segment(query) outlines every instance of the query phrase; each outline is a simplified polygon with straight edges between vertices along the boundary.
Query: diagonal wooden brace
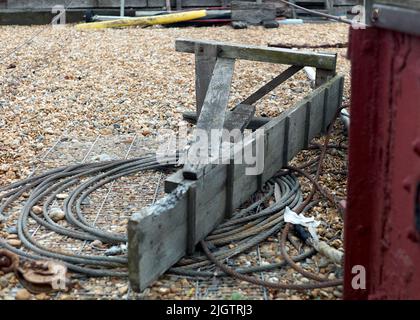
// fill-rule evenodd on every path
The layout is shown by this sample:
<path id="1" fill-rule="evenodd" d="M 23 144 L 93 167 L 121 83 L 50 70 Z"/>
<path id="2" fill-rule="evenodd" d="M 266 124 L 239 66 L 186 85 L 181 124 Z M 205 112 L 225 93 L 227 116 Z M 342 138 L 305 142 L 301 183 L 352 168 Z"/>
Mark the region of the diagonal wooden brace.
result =
<path id="1" fill-rule="evenodd" d="M 194 180 L 196 180 L 203 175 L 203 168 L 209 162 L 209 158 L 218 153 L 220 145 L 223 126 L 230 93 L 230 89 L 234 68 L 235 59 L 223 58 L 218 58 L 209 85 L 200 115 L 197 124 L 196 132 L 194 133 L 193 142 L 188 152 L 183 171 L 184 178 Z M 209 150 L 209 144 L 210 137 L 219 141 L 211 141 L 212 146 Z M 217 136 L 217 130 L 221 133 Z"/>

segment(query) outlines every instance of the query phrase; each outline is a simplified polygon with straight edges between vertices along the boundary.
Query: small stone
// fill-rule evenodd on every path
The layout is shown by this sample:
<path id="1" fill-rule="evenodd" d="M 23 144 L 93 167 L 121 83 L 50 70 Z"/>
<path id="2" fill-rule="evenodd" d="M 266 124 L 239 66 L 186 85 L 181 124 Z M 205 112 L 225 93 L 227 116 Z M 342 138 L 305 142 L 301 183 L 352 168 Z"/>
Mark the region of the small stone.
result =
<path id="1" fill-rule="evenodd" d="M 6 164 L 2 164 L 1 166 L 0 164 L 0 171 L 5 172 L 9 171 L 10 169 L 10 165 Z"/>
<path id="2" fill-rule="evenodd" d="M 22 244 L 22 242 L 20 240 L 16 239 L 11 239 L 7 241 L 8 244 L 14 247 L 18 247 L 17 248 L 21 246 Z"/>
<path id="3" fill-rule="evenodd" d="M 170 289 L 168 288 L 162 287 L 158 289 L 158 292 L 163 295 L 165 295 L 169 293 L 170 291 Z"/>
<path id="4" fill-rule="evenodd" d="M 100 130 L 101 135 L 108 136 L 108 135 L 112 135 L 113 131 L 113 129 L 109 128 L 105 128 Z"/>
<path id="5" fill-rule="evenodd" d="M 184 287 L 186 287 L 190 285 L 189 281 L 187 279 L 183 278 L 181 281 L 181 285 Z"/>
<path id="6" fill-rule="evenodd" d="M 322 294 L 323 296 L 328 298 L 329 296 L 329 294 L 325 291 L 321 290 L 320 292 L 321 296 Z"/>
<path id="7" fill-rule="evenodd" d="M 16 234 L 11 234 L 7 236 L 8 241 L 10 239 L 17 239 L 18 237 L 18 235 Z"/>
<path id="8" fill-rule="evenodd" d="M 314 289 L 312 292 L 312 296 L 315 297 L 317 297 L 319 295 L 320 289 Z"/>
<path id="9" fill-rule="evenodd" d="M 308 283 L 309 281 L 310 280 L 304 277 L 303 277 L 299 280 L 303 283 Z"/>
<path id="10" fill-rule="evenodd" d="M 245 261 L 244 264 L 245 267 L 250 267 L 251 266 L 251 262 L 249 261 Z"/>
<path id="11" fill-rule="evenodd" d="M 102 247 L 103 245 L 103 243 L 99 240 L 94 240 L 91 244 L 92 247 Z"/>
<path id="12" fill-rule="evenodd" d="M 31 294 L 26 289 L 22 289 L 18 291 L 17 292 L 15 296 L 15 299 L 18 300 L 29 300 L 31 298 Z"/>
<path id="13" fill-rule="evenodd" d="M 334 296 L 338 298 L 341 298 L 342 297 L 342 293 L 340 291 L 334 290 L 333 293 Z"/>
<path id="14" fill-rule="evenodd" d="M 331 263 L 324 257 L 322 257 L 319 261 L 318 265 L 320 268 L 324 268 L 328 266 Z"/>
<path id="15" fill-rule="evenodd" d="M 0 280 L 0 289 L 2 289 L 8 287 L 9 283 L 9 280 L 5 277 L 1 277 Z"/>
<path id="16" fill-rule="evenodd" d="M 101 154 L 96 156 L 95 156 L 91 159 L 94 161 L 99 161 L 101 162 L 110 161 L 114 159 L 109 155 L 107 154 Z"/>
<path id="17" fill-rule="evenodd" d="M 151 133 L 152 132 L 148 129 L 143 129 L 141 133 L 142 133 L 143 136 L 149 136 Z"/>
<path id="18" fill-rule="evenodd" d="M 49 213 L 49 217 L 55 222 L 57 222 L 63 220 L 65 218 L 65 214 L 64 211 L 57 207 L 53 208 L 52 208 Z"/>
<path id="19" fill-rule="evenodd" d="M 334 273 L 330 273 L 328 276 L 329 281 L 330 280 L 332 280 L 336 279 L 336 277 Z"/>
<path id="20" fill-rule="evenodd" d="M 326 238 L 330 239 L 334 237 L 334 233 L 330 232 L 327 232 L 325 235 Z"/>
<path id="21" fill-rule="evenodd" d="M 128 291 L 128 285 L 127 287 L 126 285 L 118 289 L 119 294 L 122 295 L 126 294 Z"/>
<path id="22" fill-rule="evenodd" d="M 38 294 L 34 297 L 38 300 L 46 300 L 50 297 L 45 293 L 40 293 L 41 294 Z"/>
<path id="23" fill-rule="evenodd" d="M 91 201 L 89 197 L 85 197 L 82 201 L 81 204 L 84 205 L 90 205 L 91 203 Z"/>
<path id="24" fill-rule="evenodd" d="M 33 206 L 32 208 L 32 212 L 37 215 L 38 215 L 42 214 L 43 210 L 42 207 L 38 206 Z"/>
<path id="25" fill-rule="evenodd" d="M 276 257 L 274 260 L 275 263 L 281 263 L 284 261 L 280 258 Z"/>
<path id="26" fill-rule="evenodd" d="M 69 195 L 66 193 L 59 193 L 61 194 L 57 194 L 56 197 L 57 199 L 62 200 L 66 200 L 64 199 L 68 198 Z"/>

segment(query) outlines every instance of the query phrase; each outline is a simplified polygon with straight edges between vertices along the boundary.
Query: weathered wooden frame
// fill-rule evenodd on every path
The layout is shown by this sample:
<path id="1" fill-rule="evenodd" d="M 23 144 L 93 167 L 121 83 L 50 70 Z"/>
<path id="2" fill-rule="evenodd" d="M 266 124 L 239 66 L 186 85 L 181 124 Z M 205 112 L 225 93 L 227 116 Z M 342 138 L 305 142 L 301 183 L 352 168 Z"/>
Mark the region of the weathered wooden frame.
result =
<path id="1" fill-rule="evenodd" d="M 136 291 L 142 291 L 187 253 L 191 253 L 195 245 L 206 236 L 225 218 L 230 217 L 234 209 L 240 206 L 268 180 L 301 150 L 305 148 L 314 137 L 324 132 L 333 119 L 337 109 L 341 106 L 344 78 L 335 74 L 335 55 L 305 53 L 281 49 L 251 47 L 185 40 L 180 40 L 175 44 L 178 51 L 196 53 L 197 95 L 206 95 L 203 91 L 209 84 L 212 77 L 202 73 L 201 69 L 204 65 L 200 59 L 204 52 L 216 55 L 214 62 L 220 57 L 224 59 L 235 59 L 239 58 L 303 66 L 309 65 L 322 69 L 323 81 L 312 93 L 286 112 L 263 125 L 260 131 L 253 132 L 246 144 L 256 150 L 258 141 L 264 150 L 264 169 L 260 175 L 246 175 L 246 164 L 220 164 L 207 166 L 205 174 L 201 175 L 195 180 L 185 179 L 181 169 L 165 181 L 165 191 L 167 195 L 151 206 L 143 209 L 131 217 L 128 226 L 128 248 L 129 278 L 132 288 Z M 231 144 L 231 152 L 243 152 L 244 145 Z M 210 72 L 209 67 L 212 63 L 208 56 L 203 56 L 207 63 L 205 72 Z M 201 110 L 197 102 L 197 115 Z"/>

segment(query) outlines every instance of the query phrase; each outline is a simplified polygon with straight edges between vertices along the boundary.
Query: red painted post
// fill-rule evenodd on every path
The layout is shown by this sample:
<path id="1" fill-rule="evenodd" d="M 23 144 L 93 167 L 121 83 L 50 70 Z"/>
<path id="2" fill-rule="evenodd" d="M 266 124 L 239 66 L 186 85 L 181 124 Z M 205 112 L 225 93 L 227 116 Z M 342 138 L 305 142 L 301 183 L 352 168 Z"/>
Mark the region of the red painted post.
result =
<path id="1" fill-rule="evenodd" d="M 420 148 L 420 37 L 413 36 L 383 29 L 371 28 L 365 30 L 351 30 L 349 54 L 352 64 L 352 91 L 349 166 L 349 184 L 347 207 L 345 222 L 345 278 L 344 299 L 420 299 L 420 230 L 416 230 L 416 204 L 419 200 L 416 193 L 420 179 L 420 152 L 415 148 Z M 366 272 L 366 290 L 360 280 L 360 265 Z"/>

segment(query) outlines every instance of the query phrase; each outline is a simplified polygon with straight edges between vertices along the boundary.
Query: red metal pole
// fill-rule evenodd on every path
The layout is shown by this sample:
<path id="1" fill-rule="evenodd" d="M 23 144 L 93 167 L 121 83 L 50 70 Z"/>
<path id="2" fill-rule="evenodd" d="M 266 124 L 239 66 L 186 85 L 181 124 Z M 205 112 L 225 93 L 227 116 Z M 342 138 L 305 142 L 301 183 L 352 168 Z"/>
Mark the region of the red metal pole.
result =
<path id="1" fill-rule="evenodd" d="M 417 185 L 420 181 L 420 153 L 415 150 L 418 141 L 420 149 L 420 38 L 382 29 L 370 28 L 366 30 L 351 30 L 350 57 L 352 64 L 352 88 L 348 196 L 345 224 L 345 278 L 344 299 L 420 299 L 420 230 L 416 230 L 415 221 L 416 197 Z M 363 289 L 363 269 L 366 273 L 365 289 Z"/>

